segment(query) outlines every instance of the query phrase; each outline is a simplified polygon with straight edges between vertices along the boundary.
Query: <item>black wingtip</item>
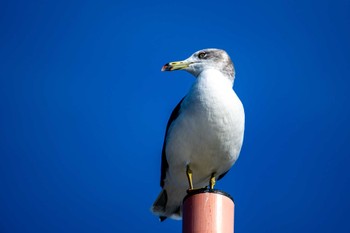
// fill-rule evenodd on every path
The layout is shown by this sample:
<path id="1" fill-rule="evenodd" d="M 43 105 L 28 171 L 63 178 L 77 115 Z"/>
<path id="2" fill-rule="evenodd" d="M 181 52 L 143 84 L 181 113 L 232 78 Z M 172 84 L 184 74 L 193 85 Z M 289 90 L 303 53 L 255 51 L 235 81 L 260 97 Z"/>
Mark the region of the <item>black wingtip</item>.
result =
<path id="1" fill-rule="evenodd" d="M 160 222 L 162 222 L 168 218 L 164 216 L 160 216 L 159 218 Z"/>

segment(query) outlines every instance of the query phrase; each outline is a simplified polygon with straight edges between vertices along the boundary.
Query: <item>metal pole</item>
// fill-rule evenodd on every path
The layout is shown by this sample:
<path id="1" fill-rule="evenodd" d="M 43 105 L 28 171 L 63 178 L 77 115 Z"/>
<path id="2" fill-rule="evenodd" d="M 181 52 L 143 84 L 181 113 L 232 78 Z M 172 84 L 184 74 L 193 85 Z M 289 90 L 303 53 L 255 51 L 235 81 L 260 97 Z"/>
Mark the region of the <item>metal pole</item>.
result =
<path id="1" fill-rule="evenodd" d="M 231 196 L 224 192 L 217 190 L 200 189 L 200 190 L 191 191 L 184 199 L 183 208 L 183 226 L 182 224 L 183 233 L 234 233 L 234 202 Z"/>

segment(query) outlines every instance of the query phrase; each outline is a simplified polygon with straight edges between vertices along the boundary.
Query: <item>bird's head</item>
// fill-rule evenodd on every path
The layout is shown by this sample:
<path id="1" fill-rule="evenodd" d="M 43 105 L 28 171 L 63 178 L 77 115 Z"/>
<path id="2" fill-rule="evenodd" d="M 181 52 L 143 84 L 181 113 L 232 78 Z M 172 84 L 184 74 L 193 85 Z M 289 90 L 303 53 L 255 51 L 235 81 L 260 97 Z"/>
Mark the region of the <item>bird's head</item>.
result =
<path id="1" fill-rule="evenodd" d="M 182 61 L 169 62 L 162 67 L 162 71 L 186 70 L 187 71 L 196 77 L 198 77 L 201 72 L 207 69 L 214 69 L 218 70 L 222 72 L 228 76 L 233 79 L 235 74 L 234 66 L 228 54 L 224 50 L 218 49 L 205 49 L 198 51 L 193 54 L 188 58 Z"/>

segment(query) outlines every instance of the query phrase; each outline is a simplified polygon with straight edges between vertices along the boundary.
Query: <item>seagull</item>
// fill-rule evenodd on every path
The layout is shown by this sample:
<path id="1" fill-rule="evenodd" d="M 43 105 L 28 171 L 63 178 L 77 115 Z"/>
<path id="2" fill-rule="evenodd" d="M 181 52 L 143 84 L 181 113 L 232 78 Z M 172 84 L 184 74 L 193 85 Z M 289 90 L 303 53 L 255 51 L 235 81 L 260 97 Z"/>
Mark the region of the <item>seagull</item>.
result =
<path id="1" fill-rule="evenodd" d="M 235 77 L 235 70 L 229 55 L 222 49 L 204 49 L 194 53 L 188 58 L 182 61 L 171 62 L 164 65 L 162 71 L 184 70 L 193 75 L 196 79 L 186 96 L 179 102 L 173 111 L 167 124 L 162 153 L 160 186 L 162 190 L 150 210 L 163 221 L 167 218 L 182 219 L 182 202 L 187 193 L 192 190 L 209 187 L 209 189 L 213 189 L 216 181 L 222 178 L 229 170 L 237 160 L 242 147 L 244 132 L 245 117 L 243 105 L 233 89 L 233 85 Z"/>

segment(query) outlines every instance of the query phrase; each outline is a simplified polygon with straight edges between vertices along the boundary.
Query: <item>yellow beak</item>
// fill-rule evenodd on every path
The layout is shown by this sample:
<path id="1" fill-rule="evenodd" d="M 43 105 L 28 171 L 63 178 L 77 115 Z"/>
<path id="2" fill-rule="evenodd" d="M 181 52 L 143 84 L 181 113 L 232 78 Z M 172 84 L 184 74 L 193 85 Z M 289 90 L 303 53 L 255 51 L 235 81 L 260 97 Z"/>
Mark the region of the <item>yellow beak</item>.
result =
<path id="1" fill-rule="evenodd" d="M 166 64 L 162 67 L 161 71 L 168 71 L 181 70 L 187 68 L 191 63 L 184 61 L 174 61 L 176 62 L 171 62 Z"/>

